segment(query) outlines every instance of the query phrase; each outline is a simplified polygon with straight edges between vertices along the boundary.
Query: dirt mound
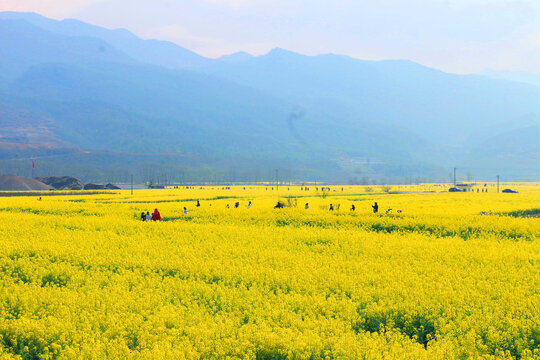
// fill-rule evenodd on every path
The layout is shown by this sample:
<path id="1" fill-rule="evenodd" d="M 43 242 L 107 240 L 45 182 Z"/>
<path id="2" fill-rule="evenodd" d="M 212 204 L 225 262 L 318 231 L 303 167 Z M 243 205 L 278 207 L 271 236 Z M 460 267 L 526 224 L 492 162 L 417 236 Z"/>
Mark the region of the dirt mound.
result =
<path id="1" fill-rule="evenodd" d="M 54 176 L 49 177 L 39 177 L 35 179 L 53 187 L 58 190 L 81 190 L 84 188 L 84 184 L 78 179 L 70 176 L 60 176 L 62 177 Z"/>
<path id="2" fill-rule="evenodd" d="M 15 191 L 38 190 L 53 190 L 54 188 L 44 183 L 34 179 L 8 174 L 0 174 L 0 191 Z"/>

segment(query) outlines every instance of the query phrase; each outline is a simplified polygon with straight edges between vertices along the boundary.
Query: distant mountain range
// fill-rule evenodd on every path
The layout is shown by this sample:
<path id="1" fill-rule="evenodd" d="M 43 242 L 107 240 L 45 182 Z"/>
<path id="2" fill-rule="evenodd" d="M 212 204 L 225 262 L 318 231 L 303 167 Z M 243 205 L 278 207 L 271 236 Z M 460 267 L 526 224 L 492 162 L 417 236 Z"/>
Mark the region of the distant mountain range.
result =
<path id="1" fill-rule="evenodd" d="M 506 80 L 525 83 L 531 84 L 536 86 L 540 86 L 540 74 L 536 74 L 532 73 L 516 71 L 506 71 L 488 70 L 483 71 L 479 74 L 481 75 L 495 79 Z"/>
<path id="2" fill-rule="evenodd" d="M 140 39 L 126 30 L 109 30 L 74 20 L 57 21 L 30 13 L 0 12 L 0 172 L 15 172 L 28 176 L 28 159 L 37 160 L 39 175 L 74 175 L 85 181 L 124 181 L 133 173 L 137 180 L 216 181 L 258 181 L 275 179 L 277 169 L 281 180 L 368 181 L 416 181 L 420 179 L 448 180 L 448 174 L 454 166 L 479 178 L 500 175 L 507 179 L 536 180 L 540 177 L 540 88 L 531 73 L 530 82 L 491 73 L 483 75 L 455 75 L 432 69 L 406 60 L 364 61 L 337 55 L 307 56 L 277 48 L 262 56 L 238 53 L 211 60 L 170 42 Z"/>

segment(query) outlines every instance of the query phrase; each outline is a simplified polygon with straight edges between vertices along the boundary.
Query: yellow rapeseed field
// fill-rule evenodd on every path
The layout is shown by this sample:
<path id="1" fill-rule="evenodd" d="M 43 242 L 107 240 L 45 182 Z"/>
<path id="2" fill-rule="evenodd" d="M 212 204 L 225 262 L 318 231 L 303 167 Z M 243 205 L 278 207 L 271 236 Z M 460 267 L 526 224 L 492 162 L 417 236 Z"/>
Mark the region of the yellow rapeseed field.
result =
<path id="1" fill-rule="evenodd" d="M 521 192 L 517 194 L 497 193 L 493 183 L 469 193 L 447 193 L 448 185 L 429 184 L 409 186 L 332 186 L 322 191 L 320 186 L 262 186 L 204 187 L 157 190 L 125 190 L 89 195 L 0 197 L 0 359 L 540 359 L 540 219 L 530 215 L 540 208 L 540 184 L 504 184 Z M 160 209 L 162 222 L 141 222 L 140 213 Z M 374 214 L 371 205 L 379 203 L 379 213 Z M 280 200 L 286 207 L 273 209 Z"/>

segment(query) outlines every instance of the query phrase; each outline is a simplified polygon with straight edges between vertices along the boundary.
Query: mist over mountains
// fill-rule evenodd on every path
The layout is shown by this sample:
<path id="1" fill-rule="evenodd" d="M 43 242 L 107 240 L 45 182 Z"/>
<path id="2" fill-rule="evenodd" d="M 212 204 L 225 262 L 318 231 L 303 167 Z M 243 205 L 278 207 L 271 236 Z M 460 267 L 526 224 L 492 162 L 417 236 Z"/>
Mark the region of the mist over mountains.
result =
<path id="1" fill-rule="evenodd" d="M 509 80 L 500 75 L 455 75 L 432 69 L 406 60 L 364 61 L 337 55 L 307 56 L 277 48 L 262 56 L 238 53 L 211 60 L 170 42 L 140 39 L 126 30 L 108 30 L 75 20 L 55 21 L 33 13 L 0 13 L 0 171 L 29 175 L 29 159 L 36 159 L 38 175 L 75 175 L 86 181 L 127 181 L 131 173 L 140 181 L 163 179 L 179 181 L 258 181 L 275 179 L 275 169 L 279 170 L 281 180 L 359 181 L 410 181 L 416 179 L 448 180 L 448 174 L 454 166 L 476 178 L 491 178 L 498 174 L 509 180 L 537 180 L 540 176 L 540 88 L 532 81 Z"/>

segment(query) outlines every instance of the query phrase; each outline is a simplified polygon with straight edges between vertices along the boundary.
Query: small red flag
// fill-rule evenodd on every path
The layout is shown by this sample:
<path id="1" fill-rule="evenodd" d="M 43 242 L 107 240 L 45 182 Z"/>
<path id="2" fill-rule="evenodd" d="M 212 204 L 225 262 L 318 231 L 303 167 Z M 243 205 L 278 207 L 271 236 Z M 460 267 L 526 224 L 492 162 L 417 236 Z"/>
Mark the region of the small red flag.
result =
<path id="1" fill-rule="evenodd" d="M 35 164 L 33 160 L 32 164 L 32 168 L 35 169 Z"/>

